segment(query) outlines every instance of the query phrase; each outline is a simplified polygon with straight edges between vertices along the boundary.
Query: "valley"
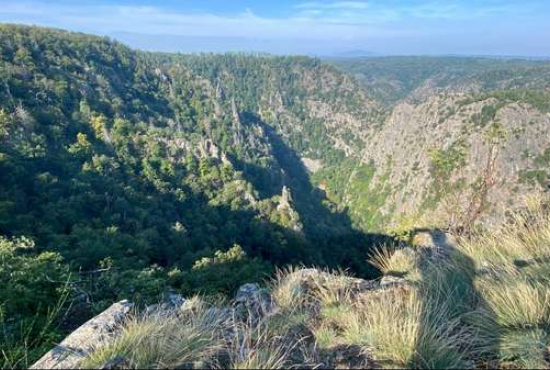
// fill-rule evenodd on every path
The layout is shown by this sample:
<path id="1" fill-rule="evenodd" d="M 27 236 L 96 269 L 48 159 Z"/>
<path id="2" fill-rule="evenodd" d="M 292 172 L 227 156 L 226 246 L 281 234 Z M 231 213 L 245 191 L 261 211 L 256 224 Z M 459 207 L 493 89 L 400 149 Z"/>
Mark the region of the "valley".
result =
<path id="1" fill-rule="evenodd" d="M 550 63 L 545 61 L 442 57 L 317 58 L 258 54 L 172 54 L 137 51 L 107 38 L 38 27 L 0 24 L 0 276 L 5 284 L 0 285 L 0 343 L 6 350 L 0 363 L 17 367 L 23 357 L 31 362 L 89 318 L 124 298 L 143 308 L 175 292 L 184 296 L 232 297 L 244 283 L 268 281 L 278 269 L 298 266 L 345 270 L 362 279 L 380 279 L 386 266 L 367 262 L 382 245 L 402 246 L 411 242 L 417 229 L 444 230 L 464 237 L 499 227 L 525 208 L 525 197 L 544 196 L 550 183 Z M 20 344 L 29 338 L 34 338 L 28 349 Z"/>

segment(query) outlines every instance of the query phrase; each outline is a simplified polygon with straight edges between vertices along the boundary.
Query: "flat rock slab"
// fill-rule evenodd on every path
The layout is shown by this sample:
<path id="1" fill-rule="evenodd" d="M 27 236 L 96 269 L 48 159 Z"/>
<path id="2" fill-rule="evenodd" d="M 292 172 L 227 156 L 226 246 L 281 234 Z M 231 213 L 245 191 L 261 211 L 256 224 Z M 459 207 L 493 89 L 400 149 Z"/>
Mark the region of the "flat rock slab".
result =
<path id="1" fill-rule="evenodd" d="M 71 369 L 78 368 L 80 362 L 96 348 L 103 346 L 112 342 L 120 331 L 122 324 L 134 307 L 133 303 L 125 300 L 114 304 L 102 313 L 86 322 L 66 338 L 58 345 L 46 354 L 31 367 L 31 369 Z"/>

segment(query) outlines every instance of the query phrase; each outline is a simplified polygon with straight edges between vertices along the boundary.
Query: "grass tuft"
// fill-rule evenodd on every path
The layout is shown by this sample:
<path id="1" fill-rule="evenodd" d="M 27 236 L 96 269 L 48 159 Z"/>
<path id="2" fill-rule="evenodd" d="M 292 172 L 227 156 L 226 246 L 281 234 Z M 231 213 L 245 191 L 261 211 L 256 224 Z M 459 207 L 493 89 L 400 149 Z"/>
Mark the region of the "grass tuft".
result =
<path id="1" fill-rule="evenodd" d="M 385 275 L 387 275 L 403 277 L 415 270 L 416 266 L 416 257 L 412 253 L 407 253 L 402 249 L 398 249 L 393 246 L 381 246 L 373 252 L 370 259 L 370 263 L 381 271 Z"/>
<path id="2" fill-rule="evenodd" d="M 118 356 L 128 359 L 132 367 L 216 367 L 240 369 L 312 368 L 351 364 L 359 352 L 378 365 L 396 368 L 463 368 L 468 367 L 491 368 L 548 368 L 550 336 L 550 222 L 548 207 L 530 205 L 530 212 L 515 215 L 509 223 L 487 232 L 460 238 L 457 246 L 447 245 L 445 252 L 439 255 L 416 252 L 412 249 L 397 250 L 393 247 L 382 247 L 373 254 L 371 262 L 386 274 L 404 277 L 407 282 L 369 290 L 345 273 L 293 268 L 278 271 L 270 286 L 276 310 L 252 323 L 239 321 L 225 310 L 196 298 L 178 315 L 164 316 L 160 313 L 134 319 L 125 326 L 122 336 L 112 345 L 99 349 L 88 358 L 84 365 L 93 369 Z"/>
<path id="3" fill-rule="evenodd" d="M 120 337 L 112 344 L 97 350 L 82 364 L 82 368 L 98 368 L 113 358 L 121 357 L 129 361 L 132 368 L 173 368 L 194 366 L 196 364 L 212 364 L 215 354 L 223 348 L 221 328 L 226 327 L 229 323 L 228 319 L 221 309 L 207 308 L 203 302 L 195 297 L 190 305 L 177 314 L 168 315 L 161 311 L 155 312 L 143 317 L 137 317 L 127 322 Z"/>

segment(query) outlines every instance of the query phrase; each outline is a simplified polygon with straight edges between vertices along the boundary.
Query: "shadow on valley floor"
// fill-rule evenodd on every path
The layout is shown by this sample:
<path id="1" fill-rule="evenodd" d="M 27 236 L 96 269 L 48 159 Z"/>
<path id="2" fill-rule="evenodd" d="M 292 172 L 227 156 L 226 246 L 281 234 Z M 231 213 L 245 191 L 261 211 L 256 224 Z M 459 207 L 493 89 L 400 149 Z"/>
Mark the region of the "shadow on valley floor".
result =
<path id="1" fill-rule="evenodd" d="M 339 267 L 350 270 L 366 278 L 374 278 L 379 276 L 379 272 L 365 261 L 373 248 L 382 244 L 397 243 L 392 237 L 384 234 L 366 233 L 354 228 L 348 214 L 330 209 L 324 192 L 312 185 L 308 172 L 296 151 L 283 141 L 279 134 L 270 126 L 264 122 L 256 115 L 249 112 L 245 112 L 240 115 L 243 124 L 260 126 L 265 133 L 273 149 L 273 153 L 278 164 L 282 170 L 282 176 L 274 178 L 272 174 L 273 170 L 256 166 L 250 171 L 245 170 L 250 164 L 240 164 L 244 171 L 245 177 L 252 172 L 256 177 L 246 177 L 251 182 L 258 178 L 263 179 L 272 179 L 267 196 L 281 194 L 282 186 L 286 186 L 290 189 L 294 208 L 300 216 L 300 220 L 303 225 L 303 233 L 308 243 L 313 245 L 311 262 L 332 268 Z"/>
<path id="2" fill-rule="evenodd" d="M 82 164 L 79 158 L 71 158 L 53 153 L 45 158 L 33 159 L 23 158 L 15 151 L 11 151 L 9 161 L 0 163 L 0 181 L 0 194 L 11 195 L 9 210 L 0 213 L 0 233 L 7 236 L 26 235 L 36 240 L 37 250 L 59 251 L 75 269 L 91 270 L 97 267 L 102 260 L 109 259 L 122 269 L 141 269 L 156 265 L 163 267 L 188 269 L 201 257 L 212 257 L 216 250 L 226 250 L 239 243 L 250 257 L 260 257 L 276 265 L 299 264 L 348 269 L 364 278 L 376 278 L 380 273 L 365 261 L 373 246 L 392 241 L 391 237 L 380 234 L 367 234 L 353 228 L 347 214 L 333 212 L 323 204 L 324 194 L 311 185 L 308 174 L 297 154 L 285 144 L 273 129 L 253 115 L 245 113 L 242 120 L 248 124 L 260 125 L 265 131 L 274 150 L 277 161 L 285 174 L 281 179 L 272 180 L 279 190 L 283 183 L 291 190 L 294 205 L 303 225 L 303 236 L 259 217 L 257 212 L 226 205 L 213 205 L 202 192 L 181 183 L 176 191 L 159 188 L 155 180 L 147 179 L 129 168 L 120 160 L 120 165 L 105 173 L 81 172 Z M 40 184 L 34 180 L 42 172 L 60 181 Z M 99 155 L 104 149 L 96 148 Z"/>

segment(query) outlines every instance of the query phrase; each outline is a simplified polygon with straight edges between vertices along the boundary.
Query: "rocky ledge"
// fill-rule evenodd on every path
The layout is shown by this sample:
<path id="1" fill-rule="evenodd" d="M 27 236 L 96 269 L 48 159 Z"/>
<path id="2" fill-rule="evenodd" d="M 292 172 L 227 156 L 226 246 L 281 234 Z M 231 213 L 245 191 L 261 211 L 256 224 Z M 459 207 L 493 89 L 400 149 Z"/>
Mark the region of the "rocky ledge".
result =
<path id="1" fill-rule="evenodd" d="M 224 320 L 236 323 L 245 323 L 254 327 L 277 316 L 286 315 L 284 306 L 277 290 L 286 292 L 287 301 L 301 300 L 305 297 L 315 297 L 321 290 L 351 302 L 366 301 L 396 294 L 406 294 L 414 287 L 414 283 L 404 277 L 388 275 L 379 280 L 369 281 L 340 274 L 335 274 L 315 269 L 300 269 L 288 272 L 273 291 L 261 287 L 255 283 L 245 284 L 239 288 L 231 304 L 217 309 L 219 314 L 223 310 Z M 139 310 L 130 301 L 122 301 L 114 304 L 102 313 L 85 323 L 33 365 L 32 368 L 70 369 L 79 367 L 82 361 L 96 350 L 112 343 L 123 334 L 123 330 L 126 320 L 137 317 L 142 318 L 155 315 L 168 318 L 184 311 L 187 304 L 193 302 L 177 294 L 167 294 L 165 301 Z M 446 233 L 419 232 L 417 238 L 423 248 L 403 248 L 395 252 L 394 258 L 406 258 L 413 260 L 422 255 L 429 258 L 440 258 L 446 255 L 454 242 Z M 363 348 L 340 344 L 335 347 L 318 354 L 318 360 L 327 367 L 373 367 L 373 360 Z M 315 348 L 314 335 L 309 328 L 290 328 L 289 332 L 296 331 L 294 339 L 299 342 L 311 342 Z M 101 368 L 108 369 L 130 367 L 127 359 L 116 357 L 107 361 Z M 314 316 L 319 315 L 321 308 L 315 298 L 308 303 L 307 310 Z"/>

